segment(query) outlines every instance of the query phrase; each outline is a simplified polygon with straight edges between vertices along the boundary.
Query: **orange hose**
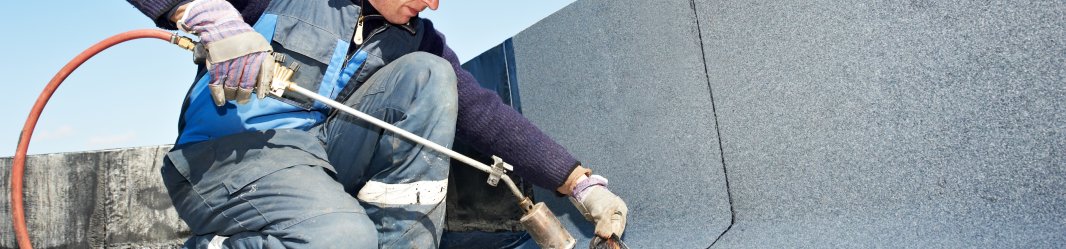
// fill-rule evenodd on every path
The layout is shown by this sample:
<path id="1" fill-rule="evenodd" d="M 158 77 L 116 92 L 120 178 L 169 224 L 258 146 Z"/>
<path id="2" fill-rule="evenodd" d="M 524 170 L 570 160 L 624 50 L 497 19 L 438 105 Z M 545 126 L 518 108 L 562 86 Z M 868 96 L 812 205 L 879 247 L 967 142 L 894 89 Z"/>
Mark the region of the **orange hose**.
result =
<path id="1" fill-rule="evenodd" d="M 43 109 L 52 95 L 63 81 L 77 68 L 83 63 L 100 52 L 114 45 L 130 40 L 142 38 L 155 38 L 174 43 L 173 39 L 174 34 L 161 30 L 151 29 L 142 29 L 117 34 L 95 44 L 72 59 L 58 72 L 54 76 L 38 97 L 22 129 L 11 173 L 11 200 L 12 220 L 19 248 L 28 249 L 32 248 L 26 223 L 23 202 L 23 179 L 26 156 L 31 136 Z"/>

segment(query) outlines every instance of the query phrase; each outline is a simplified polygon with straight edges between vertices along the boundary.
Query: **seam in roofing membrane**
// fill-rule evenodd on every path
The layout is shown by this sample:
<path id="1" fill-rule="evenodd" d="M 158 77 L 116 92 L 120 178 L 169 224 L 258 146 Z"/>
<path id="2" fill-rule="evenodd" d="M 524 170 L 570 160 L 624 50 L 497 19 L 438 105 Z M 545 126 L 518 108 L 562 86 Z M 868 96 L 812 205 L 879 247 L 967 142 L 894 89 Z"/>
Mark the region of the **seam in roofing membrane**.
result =
<path id="1" fill-rule="evenodd" d="M 713 91 L 710 80 L 710 76 L 707 67 L 706 55 L 702 35 L 702 30 L 700 27 L 698 12 L 695 4 L 695 0 L 690 0 L 690 5 L 693 11 L 694 18 L 696 23 L 696 29 L 698 37 L 701 54 L 702 65 L 704 72 L 709 92 L 712 108 L 712 112 L 714 120 L 715 130 L 718 141 L 720 157 L 722 165 L 722 169 L 725 182 L 730 210 L 730 224 L 722 233 L 718 235 L 708 248 L 712 247 L 718 241 L 730 230 L 735 222 L 735 211 L 733 203 L 733 198 L 730 190 L 729 179 L 726 166 L 724 154 L 724 149 L 722 146 L 722 139 L 718 122 L 716 107 L 714 100 Z"/>

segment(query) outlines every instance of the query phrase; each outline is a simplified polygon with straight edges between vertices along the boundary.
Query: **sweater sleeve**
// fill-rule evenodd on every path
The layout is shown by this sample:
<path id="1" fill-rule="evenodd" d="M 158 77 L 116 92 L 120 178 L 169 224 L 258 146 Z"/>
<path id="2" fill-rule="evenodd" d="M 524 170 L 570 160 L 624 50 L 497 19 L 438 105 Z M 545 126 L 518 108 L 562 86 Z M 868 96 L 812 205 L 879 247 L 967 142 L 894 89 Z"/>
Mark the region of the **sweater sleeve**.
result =
<path id="1" fill-rule="evenodd" d="M 543 188 L 554 190 L 563 184 L 570 173 L 579 163 L 564 147 L 557 143 L 514 109 L 506 105 L 495 92 L 481 87 L 472 74 L 462 68 L 456 55 L 444 42 L 444 37 L 430 26 L 426 28 L 427 36 L 433 36 L 437 38 L 428 38 L 430 44 L 438 44 L 438 49 L 427 48 L 422 51 L 433 52 L 439 51 L 441 56 L 451 63 L 458 80 L 458 111 L 456 139 L 471 145 L 483 153 L 499 156 L 515 167 L 515 172 L 520 176 Z"/>
<path id="2" fill-rule="evenodd" d="M 126 0 L 146 16 L 153 20 L 157 27 L 171 30 L 176 29 L 175 24 L 169 21 L 166 15 L 168 13 L 180 3 L 185 1 L 183 0 Z"/>
<path id="3" fill-rule="evenodd" d="M 177 29 L 174 23 L 169 20 L 167 14 L 169 13 L 180 4 L 191 0 L 126 0 L 132 5 L 145 15 L 153 20 L 156 26 L 164 29 L 173 30 Z M 231 0 L 230 2 L 241 14 L 243 19 L 250 24 L 254 24 L 263 13 L 269 3 L 269 0 Z"/>

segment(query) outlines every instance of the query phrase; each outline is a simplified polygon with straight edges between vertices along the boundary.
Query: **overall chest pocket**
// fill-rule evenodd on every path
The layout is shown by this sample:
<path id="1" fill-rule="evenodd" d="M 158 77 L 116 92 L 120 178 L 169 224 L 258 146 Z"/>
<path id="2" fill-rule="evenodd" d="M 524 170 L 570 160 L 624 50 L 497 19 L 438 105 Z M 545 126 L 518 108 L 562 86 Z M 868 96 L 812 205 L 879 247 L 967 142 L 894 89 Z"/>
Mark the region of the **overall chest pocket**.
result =
<path id="1" fill-rule="evenodd" d="M 296 64 L 300 66 L 291 79 L 301 87 L 324 94 L 329 94 L 336 78 L 339 73 L 339 68 L 343 62 L 347 48 L 347 44 L 342 43 L 339 34 L 322 28 L 320 24 L 315 24 L 294 16 L 268 13 L 263 15 L 255 25 L 255 29 L 269 39 L 275 52 L 284 56 L 283 65 L 290 66 Z M 314 101 L 309 98 L 297 95 L 285 95 L 282 101 L 307 109 L 310 109 L 315 106 Z"/>

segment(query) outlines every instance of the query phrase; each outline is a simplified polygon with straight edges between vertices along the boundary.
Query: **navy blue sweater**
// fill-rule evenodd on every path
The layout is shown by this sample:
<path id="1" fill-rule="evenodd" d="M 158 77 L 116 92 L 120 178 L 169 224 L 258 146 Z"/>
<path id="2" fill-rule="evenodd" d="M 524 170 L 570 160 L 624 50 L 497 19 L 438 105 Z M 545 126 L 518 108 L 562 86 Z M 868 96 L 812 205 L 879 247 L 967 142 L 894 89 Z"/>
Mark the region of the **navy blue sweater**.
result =
<path id="1" fill-rule="evenodd" d="M 484 153 L 501 157 L 514 166 L 517 174 L 537 185 L 552 190 L 561 186 L 574 168 L 578 165 L 578 161 L 564 148 L 550 138 L 528 120 L 506 104 L 493 92 L 481 87 L 472 75 L 461 67 L 456 54 L 446 45 L 444 36 L 435 30 L 430 22 L 425 23 L 423 39 L 419 50 L 440 56 L 452 64 L 458 79 L 458 110 L 456 139 L 471 145 Z M 169 21 L 166 14 L 184 0 L 127 0 L 143 13 L 154 20 L 157 26 L 167 29 L 175 29 L 174 23 Z M 269 0 L 231 0 L 230 2 L 240 11 L 245 21 L 251 24 L 255 23 L 267 7 Z M 374 27 L 368 27 L 364 29 L 373 31 Z"/>

